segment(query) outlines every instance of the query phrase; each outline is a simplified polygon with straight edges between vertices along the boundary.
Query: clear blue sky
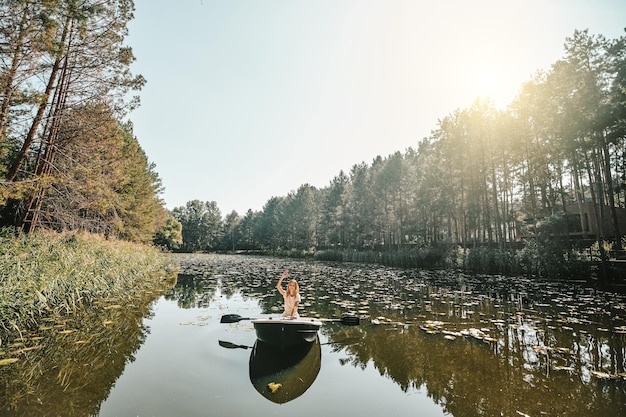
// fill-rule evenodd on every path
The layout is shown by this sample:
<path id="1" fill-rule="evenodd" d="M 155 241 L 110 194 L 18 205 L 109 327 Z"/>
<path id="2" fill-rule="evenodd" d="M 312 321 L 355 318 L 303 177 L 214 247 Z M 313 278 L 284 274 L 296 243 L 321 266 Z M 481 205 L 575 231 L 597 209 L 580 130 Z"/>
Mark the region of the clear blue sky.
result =
<path id="1" fill-rule="evenodd" d="M 413 147 L 437 127 L 437 121 L 457 109 L 469 107 L 477 97 L 490 96 L 498 106 L 506 106 L 535 71 L 546 70 L 564 55 L 563 43 L 579 28 L 614 39 L 626 33 L 626 1 L 620 0 L 288 0 L 135 0 L 136 10 L 126 43 L 133 48 L 137 60 L 132 69 L 149 81 L 140 94 L 143 105 L 130 115 L 137 137 L 163 181 L 166 206 L 171 209 L 193 200 L 216 201 L 224 216 L 235 209 L 241 216 L 249 209 L 260 210 L 271 196 L 285 196 L 305 183 L 324 188 L 342 170 L 347 173 L 353 165 Z"/>

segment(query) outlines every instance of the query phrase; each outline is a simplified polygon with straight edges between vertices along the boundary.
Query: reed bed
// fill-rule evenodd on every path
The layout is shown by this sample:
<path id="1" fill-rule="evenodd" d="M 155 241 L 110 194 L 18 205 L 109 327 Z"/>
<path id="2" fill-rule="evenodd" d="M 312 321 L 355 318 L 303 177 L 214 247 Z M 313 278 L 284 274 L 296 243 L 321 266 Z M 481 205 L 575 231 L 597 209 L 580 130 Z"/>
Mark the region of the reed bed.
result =
<path id="1" fill-rule="evenodd" d="M 45 319 L 74 315 L 96 304 L 114 300 L 120 305 L 131 302 L 148 292 L 162 289 L 165 284 L 171 286 L 175 282 L 176 268 L 169 257 L 155 248 L 123 241 L 108 240 L 103 237 L 80 233 L 64 233 L 40 232 L 35 234 L 15 236 L 7 232 L 0 236 L 0 348 L 5 341 L 20 337 L 27 331 L 38 328 Z"/>

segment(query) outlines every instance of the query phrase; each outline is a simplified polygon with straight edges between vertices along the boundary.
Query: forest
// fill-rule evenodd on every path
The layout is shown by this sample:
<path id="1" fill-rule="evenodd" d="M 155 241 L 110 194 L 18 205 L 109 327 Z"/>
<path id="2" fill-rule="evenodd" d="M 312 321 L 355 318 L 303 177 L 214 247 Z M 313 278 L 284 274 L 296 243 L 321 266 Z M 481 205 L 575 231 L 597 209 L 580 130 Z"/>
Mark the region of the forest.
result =
<path id="1" fill-rule="evenodd" d="M 259 212 L 221 214 L 215 202 L 191 201 L 171 212 L 182 225 L 183 243 L 179 251 L 241 250 L 288 254 L 340 260 L 375 260 L 397 265 L 463 267 L 488 272 L 542 275 L 589 274 L 591 258 L 603 262 L 623 250 L 622 236 L 626 233 L 626 48 L 626 38 L 610 39 L 579 29 L 564 42 L 564 56 L 545 71 L 538 71 L 519 88 L 519 93 L 506 109 L 497 108 L 490 100 L 477 99 L 470 108 L 459 109 L 442 118 L 429 136 L 415 142 L 417 146 L 352 166 L 349 172 L 340 171 L 325 188 L 305 184 L 285 196 L 272 196 Z"/>
<path id="2" fill-rule="evenodd" d="M 551 275 L 582 271 L 581 262 L 596 258 L 603 263 L 622 252 L 626 227 L 626 37 L 611 39 L 579 29 L 564 41 L 564 55 L 547 70 L 538 70 L 520 89 L 514 100 L 503 110 L 487 99 L 477 99 L 470 108 L 458 109 L 441 118 L 428 137 L 416 138 L 415 146 L 353 165 L 348 171 L 340 171 L 324 188 L 304 184 L 284 196 L 271 196 L 260 211 L 222 213 L 215 202 L 194 200 L 168 211 L 161 200 L 162 182 L 134 134 L 130 113 L 140 103 L 137 94 L 147 80 L 129 70 L 134 58 L 132 48 L 123 43 L 135 8 L 132 0 L 97 1 L 93 0 L 4 0 L 0 7 L 0 226 L 28 233 L 40 228 L 57 231 L 79 230 L 125 240 L 156 244 L 173 251 L 240 251 L 314 257 L 336 260 L 366 260 L 400 265 L 461 267 L 488 272 Z"/>
<path id="3" fill-rule="evenodd" d="M 165 225 L 168 214 L 159 196 L 162 187 L 160 178 L 133 133 L 133 125 L 126 117 L 139 102 L 132 92 L 140 90 L 146 80 L 140 75 L 133 75 L 129 68 L 134 59 L 132 49 L 124 44 L 128 23 L 133 17 L 134 4 L 132 0 L 99 1 L 91 0 L 49 0 L 45 1 L 3 0 L 0 5 L 0 226 L 29 233 L 38 228 L 60 231 L 82 230 L 124 240 L 151 243 L 158 229 Z"/>

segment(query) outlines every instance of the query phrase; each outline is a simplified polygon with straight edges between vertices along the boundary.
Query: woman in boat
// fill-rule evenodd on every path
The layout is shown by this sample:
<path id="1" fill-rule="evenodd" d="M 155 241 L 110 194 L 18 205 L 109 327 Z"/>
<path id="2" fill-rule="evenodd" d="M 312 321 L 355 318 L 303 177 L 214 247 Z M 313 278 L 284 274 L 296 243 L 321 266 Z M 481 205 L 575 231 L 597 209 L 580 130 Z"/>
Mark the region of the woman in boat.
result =
<path id="1" fill-rule="evenodd" d="M 279 279 L 278 283 L 276 285 L 277 289 L 284 299 L 284 311 L 281 317 L 290 318 L 299 318 L 298 309 L 299 304 L 301 301 L 301 297 L 299 293 L 299 285 L 295 279 L 290 280 L 287 286 L 287 290 L 283 289 L 282 284 L 283 280 L 288 276 L 288 270 L 285 270 Z"/>

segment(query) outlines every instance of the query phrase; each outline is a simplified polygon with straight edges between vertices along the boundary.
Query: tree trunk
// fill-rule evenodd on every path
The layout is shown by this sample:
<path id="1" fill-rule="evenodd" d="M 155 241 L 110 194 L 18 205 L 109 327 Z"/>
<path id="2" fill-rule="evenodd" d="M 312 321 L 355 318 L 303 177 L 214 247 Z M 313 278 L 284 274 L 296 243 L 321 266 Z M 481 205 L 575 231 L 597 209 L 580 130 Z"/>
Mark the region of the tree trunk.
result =
<path id="1" fill-rule="evenodd" d="M 57 56 L 53 65 L 44 94 L 42 98 L 36 115 L 32 123 L 21 149 L 12 164 L 6 176 L 6 181 L 14 181 L 28 153 L 38 131 L 48 105 L 49 100 L 56 83 L 58 73 L 60 69 L 64 54 L 61 51 Z M 66 20 L 60 44 L 63 45 L 63 50 L 66 50 L 65 45 L 71 26 L 71 18 L 68 17 Z"/>

